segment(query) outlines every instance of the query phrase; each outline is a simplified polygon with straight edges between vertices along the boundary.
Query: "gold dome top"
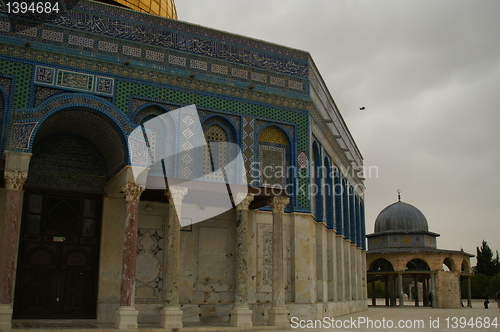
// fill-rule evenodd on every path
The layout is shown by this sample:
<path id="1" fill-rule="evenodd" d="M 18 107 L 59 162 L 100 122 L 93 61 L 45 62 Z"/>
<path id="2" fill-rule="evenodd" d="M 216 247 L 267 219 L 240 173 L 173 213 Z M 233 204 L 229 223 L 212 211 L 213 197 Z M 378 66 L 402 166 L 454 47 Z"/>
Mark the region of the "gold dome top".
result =
<path id="1" fill-rule="evenodd" d="M 131 9 L 140 11 L 165 17 L 174 19 L 178 19 L 176 8 L 174 0 L 115 0 L 115 2 L 126 7 Z"/>

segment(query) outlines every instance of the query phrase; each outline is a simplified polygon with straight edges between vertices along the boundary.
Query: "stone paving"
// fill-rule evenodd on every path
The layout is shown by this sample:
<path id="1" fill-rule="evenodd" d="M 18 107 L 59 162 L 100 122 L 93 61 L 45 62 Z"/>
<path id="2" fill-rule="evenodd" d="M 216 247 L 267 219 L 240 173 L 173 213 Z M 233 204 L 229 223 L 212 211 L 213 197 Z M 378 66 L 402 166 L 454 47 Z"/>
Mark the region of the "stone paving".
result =
<path id="1" fill-rule="evenodd" d="M 308 320 L 300 321 L 292 318 L 292 323 L 289 330 L 278 330 L 268 326 L 254 326 L 251 331 L 281 332 L 286 331 L 307 331 L 312 332 L 335 331 L 463 331 L 500 331 L 500 310 L 492 299 L 489 309 L 484 309 L 482 300 L 473 300 L 473 308 L 445 309 L 438 309 L 426 307 L 413 307 L 411 302 L 407 302 L 405 307 L 388 307 L 382 306 L 370 307 L 365 311 L 343 316 L 329 318 L 319 321 Z M 114 329 L 113 324 L 101 324 L 91 320 L 77 321 L 43 321 L 15 321 L 12 330 L 1 330 L 0 332 L 50 332 L 61 332 L 65 331 L 74 332 L 115 332 L 120 330 Z M 175 330 L 172 332 L 229 332 L 244 331 L 244 329 L 234 328 L 227 326 L 187 326 L 179 330 Z M 128 330 L 132 332 L 171 332 L 149 324 L 140 324 L 139 330 Z"/>

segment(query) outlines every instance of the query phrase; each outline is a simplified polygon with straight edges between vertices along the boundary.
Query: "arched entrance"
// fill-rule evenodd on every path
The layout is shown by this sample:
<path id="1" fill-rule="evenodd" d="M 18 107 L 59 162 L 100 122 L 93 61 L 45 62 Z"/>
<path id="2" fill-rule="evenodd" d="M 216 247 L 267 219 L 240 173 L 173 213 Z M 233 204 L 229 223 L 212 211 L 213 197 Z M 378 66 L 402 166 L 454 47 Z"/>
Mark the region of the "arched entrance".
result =
<path id="1" fill-rule="evenodd" d="M 121 140 L 115 129 L 103 117 L 89 111 L 76 110 L 59 112 L 51 116 L 41 125 L 36 134 L 33 145 L 33 153 L 26 181 L 21 226 L 13 318 L 34 319 L 85 319 L 96 318 L 102 202 L 105 183 L 116 171 L 123 167 L 126 153 Z"/>

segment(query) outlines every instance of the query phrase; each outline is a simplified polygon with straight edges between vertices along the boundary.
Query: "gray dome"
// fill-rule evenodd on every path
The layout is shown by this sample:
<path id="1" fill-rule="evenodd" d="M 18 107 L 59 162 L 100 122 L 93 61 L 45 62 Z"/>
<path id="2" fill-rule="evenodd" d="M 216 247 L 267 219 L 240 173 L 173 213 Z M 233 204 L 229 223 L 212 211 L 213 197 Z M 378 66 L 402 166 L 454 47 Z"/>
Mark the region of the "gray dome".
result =
<path id="1" fill-rule="evenodd" d="M 423 213 L 415 207 L 406 203 L 399 201 L 388 206 L 381 211 L 377 217 L 375 223 L 375 233 L 390 231 L 428 231 L 428 223 Z"/>

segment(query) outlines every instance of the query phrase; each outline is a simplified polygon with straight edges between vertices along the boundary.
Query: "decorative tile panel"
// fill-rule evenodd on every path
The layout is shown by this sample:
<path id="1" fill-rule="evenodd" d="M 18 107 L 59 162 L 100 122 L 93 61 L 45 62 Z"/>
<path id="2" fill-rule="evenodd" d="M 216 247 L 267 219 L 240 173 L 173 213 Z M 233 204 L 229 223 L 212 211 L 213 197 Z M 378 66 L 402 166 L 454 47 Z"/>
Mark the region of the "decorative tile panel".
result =
<path id="1" fill-rule="evenodd" d="M 169 63 L 172 64 L 182 66 L 186 66 L 186 58 L 172 55 L 169 55 L 168 60 Z"/>
<path id="2" fill-rule="evenodd" d="M 76 90 L 99 94 L 112 95 L 114 90 L 114 79 L 90 74 L 81 73 L 59 69 L 43 66 L 37 66 L 35 72 L 34 83 L 41 85 L 60 87 L 60 88 Z"/>
<path id="3" fill-rule="evenodd" d="M 17 25 L 16 26 L 16 33 L 19 34 L 29 37 L 36 37 L 38 29 L 36 27 L 32 27 L 24 25 L 19 24 Z"/>
<path id="4" fill-rule="evenodd" d="M 149 15 L 131 11 L 126 12 L 122 9 L 93 3 L 79 2 L 73 10 L 64 12 L 56 17 L 51 23 L 57 25 L 93 33 L 106 35 L 161 47 L 175 49 L 185 52 L 206 56 L 271 70 L 285 74 L 307 78 L 308 74 L 307 53 L 258 41 L 254 41 L 229 34 Z"/>
<path id="5" fill-rule="evenodd" d="M 99 50 L 104 51 L 116 53 L 118 52 L 118 44 L 104 41 L 99 41 L 98 46 Z"/>
<path id="6" fill-rule="evenodd" d="M 55 74 L 56 70 L 55 68 L 51 68 L 39 66 L 37 66 L 36 71 L 35 79 L 35 83 L 38 83 L 48 85 L 54 85 L 56 76 Z"/>
<path id="7" fill-rule="evenodd" d="M 89 38 L 83 37 L 82 36 L 70 35 L 68 39 L 68 43 L 71 45 L 81 46 L 84 47 L 89 48 L 93 48 L 94 46 L 94 40 Z"/>
<path id="8" fill-rule="evenodd" d="M 9 32 L 11 30 L 11 26 L 9 22 L 0 22 L 0 31 Z"/>
<path id="9" fill-rule="evenodd" d="M 191 68 L 195 68 L 197 69 L 206 71 L 208 66 L 207 62 L 198 60 L 190 60 L 190 66 Z"/>
<path id="10" fill-rule="evenodd" d="M 226 66 L 214 64 L 211 65 L 211 70 L 212 72 L 227 75 L 228 73 L 228 67 Z"/>
<path id="11" fill-rule="evenodd" d="M 147 229 L 139 228 L 137 238 L 137 257 L 136 261 L 137 267 L 136 281 L 135 285 L 136 291 L 136 302 L 157 302 L 162 301 L 163 297 L 162 293 L 163 285 L 162 274 L 164 258 L 164 229 Z M 139 220 L 143 219 L 156 217 L 161 219 L 160 216 L 139 215 Z"/>
<path id="12" fill-rule="evenodd" d="M 10 147 L 16 149 L 25 149 L 29 148 L 30 140 L 34 129 L 39 122 L 27 122 L 25 123 L 16 123 L 12 125 L 11 138 Z"/>
<path id="13" fill-rule="evenodd" d="M 308 159 L 307 155 L 304 151 L 300 151 L 298 155 L 298 165 L 299 169 L 308 169 Z"/>
<path id="14" fill-rule="evenodd" d="M 98 76 L 97 75 L 96 80 L 97 82 L 95 86 L 95 90 L 94 92 L 98 93 L 109 94 L 109 95 L 113 94 L 114 86 L 114 79 Z"/>
<path id="15" fill-rule="evenodd" d="M 56 85 L 64 88 L 65 87 L 90 92 L 92 92 L 92 88 L 94 83 L 94 75 L 85 74 L 79 73 L 63 70 L 58 70 Z"/>
<path id="16" fill-rule="evenodd" d="M 285 80 L 281 78 L 272 76 L 270 78 L 270 82 L 271 84 L 280 86 L 284 87 L 285 85 Z"/>
<path id="17" fill-rule="evenodd" d="M 64 90 L 51 88 L 50 87 L 38 86 L 37 88 L 36 86 L 35 98 L 34 107 L 38 107 L 41 103 L 50 97 L 56 94 L 64 92 Z"/>
<path id="18" fill-rule="evenodd" d="M 141 57 L 142 53 L 141 49 L 136 47 L 127 46 L 123 46 L 122 48 L 122 52 L 123 54 L 132 56 L 137 57 Z"/>
<path id="19" fill-rule="evenodd" d="M 162 68 L 154 65 L 159 65 L 170 71 L 176 71 L 173 67 L 167 66 L 172 64 L 183 67 L 193 61 L 190 67 L 194 70 L 206 71 L 209 65 L 213 65 L 227 67 L 227 71 L 223 68 L 214 67 L 217 73 L 230 79 L 254 82 L 271 87 L 296 93 L 307 94 L 307 80 L 298 81 L 299 77 L 293 81 L 298 84 L 291 83 L 283 85 L 279 82 L 288 82 L 290 78 L 288 75 L 274 76 L 273 85 L 268 80 L 264 70 L 273 70 L 274 67 L 261 69 L 253 68 L 243 61 L 230 62 L 217 60 L 217 57 L 211 56 L 209 61 L 204 61 L 196 52 L 182 56 L 176 55 L 178 51 L 166 48 L 161 48 L 144 44 L 134 43 L 106 37 L 103 33 L 87 36 L 63 29 L 43 25 L 39 27 L 31 27 L 33 36 L 26 36 L 38 42 L 37 36 L 41 35 L 44 42 L 42 48 L 51 51 L 50 44 L 57 46 L 54 51 L 67 55 L 74 54 L 75 48 L 87 51 L 94 51 L 93 57 L 98 60 L 107 55 L 118 56 L 118 50 L 122 51 L 121 56 L 125 58 L 130 57 L 138 58 L 144 56 L 143 68 L 156 69 Z M 168 59 L 170 55 L 182 59 Z M 20 36 L 10 33 L 6 33 L 11 35 Z M 109 61 L 109 57 L 103 60 Z M 3 18 L 0 16 L 0 23 Z M 81 63 L 82 59 L 77 60 Z"/>
<path id="20" fill-rule="evenodd" d="M 152 50 L 146 50 L 146 59 L 158 61 L 163 62 L 164 60 L 164 54 L 160 52 L 150 51 Z"/>
<path id="21" fill-rule="evenodd" d="M 303 90 L 303 83 L 295 81 L 289 80 L 288 83 L 289 83 L 289 87 L 296 90 Z"/>
<path id="22" fill-rule="evenodd" d="M 51 40 L 57 42 L 62 42 L 63 40 L 64 35 L 63 33 L 49 30 L 43 30 L 42 34 L 42 38 L 47 40 Z"/>
<path id="23" fill-rule="evenodd" d="M 267 76 L 264 74 L 260 74 L 253 72 L 252 71 L 251 78 L 252 80 L 264 83 L 267 83 Z"/>
<path id="24" fill-rule="evenodd" d="M 248 78 L 248 72 L 247 70 L 232 68 L 232 75 L 238 77 L 246 79 Z"/>

